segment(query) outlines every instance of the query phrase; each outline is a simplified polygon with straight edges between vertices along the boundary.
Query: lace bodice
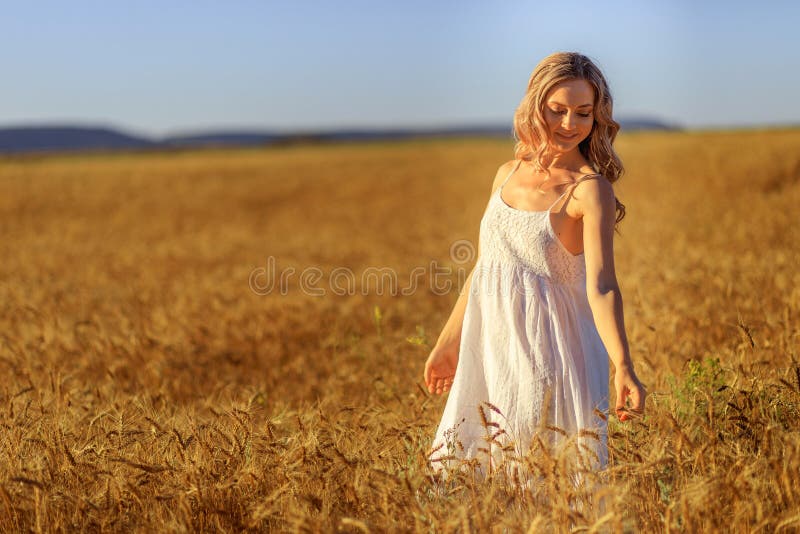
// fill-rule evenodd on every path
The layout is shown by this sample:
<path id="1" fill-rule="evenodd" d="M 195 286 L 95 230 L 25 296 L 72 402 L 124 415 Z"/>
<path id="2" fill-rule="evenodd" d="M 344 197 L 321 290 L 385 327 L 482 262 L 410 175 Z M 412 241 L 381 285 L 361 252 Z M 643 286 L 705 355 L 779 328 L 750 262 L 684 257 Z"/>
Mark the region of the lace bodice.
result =
<path id="1" fill-rule="evenodd" d="M 575 255 L 568 251 L 553 230 L 549 212 L 569 190 L 565 191 L 547 210 L 539 211 L 520 210 L 507 205 L 500 195 L 503 187 L 519 165 L 519 161 L 516 166 L 503 183 L 491 196 L 489 204 L 480 224 L 481 259 L 485 258 L 485 262 L 479 267 L 488 269 L 491 263 L 499 262 L 509 266 L 515 266 L 547 278 L 555 283 L 572 286 L 585 286 L 585 262 L 583 254 Z"/>

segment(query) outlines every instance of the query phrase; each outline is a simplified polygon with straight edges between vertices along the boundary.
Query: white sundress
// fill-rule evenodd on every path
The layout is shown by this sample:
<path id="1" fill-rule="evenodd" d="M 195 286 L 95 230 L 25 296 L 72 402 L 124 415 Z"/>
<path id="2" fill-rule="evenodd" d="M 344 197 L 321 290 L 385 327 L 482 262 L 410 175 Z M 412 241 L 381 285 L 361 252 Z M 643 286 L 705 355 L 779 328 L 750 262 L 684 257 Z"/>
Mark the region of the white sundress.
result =
<path id="1" fill-rule="evenodd" d="M 545 211 L 518 210 L 506 204 L 501 196 L 502 188 L 519 166 L 521 160 L 492 195 L 480 224 L 481 251 L 474 270 L 463 322 L 458 363 L 453 382 L 428 458 L 429 465 L 436 475 L 463 459 L 472 460 L 481 478 L 503 458 L 500 446 L 488 447 L 487 428 L 497 435 L 496 441 L 522 455 L 528 453 L 535 430 L 543 441 L 555 447 L 570 441 L 582 450 L 588 450 L 589 468 L 602 469 L 607 465 L 607 428 L 609 385 L 608 353 L 598 334 L 587 298 L 584 256 L 571 254 L 554 233 L 549 213 L 570 187 Z M 546 425 L 560 427 L 567 435 L 540 428 L 546 414 Z M 548 410 L 544 399 L 549 388 L 551 396 Z M 483 411 L 488 427 L 484 426 L 479 410 Z M 578 433 L 582 428 L 595 434 Z"/>

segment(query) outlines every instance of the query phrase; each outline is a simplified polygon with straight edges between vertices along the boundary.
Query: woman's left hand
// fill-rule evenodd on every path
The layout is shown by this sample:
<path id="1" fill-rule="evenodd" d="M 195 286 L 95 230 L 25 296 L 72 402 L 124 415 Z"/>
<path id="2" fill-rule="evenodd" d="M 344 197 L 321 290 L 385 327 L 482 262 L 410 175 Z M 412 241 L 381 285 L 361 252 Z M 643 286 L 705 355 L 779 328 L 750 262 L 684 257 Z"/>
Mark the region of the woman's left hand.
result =
<path id="1" fill-rule="evenodd" d="M 645 406 L 646 390 L 632 369 L 624 368 L 618 368 L 615 373 L 616 404 L 615 411 L 619 419 L 623 421 L 634 418 L 638 418 L 643 415 Z M 629 399 L 632 404 L 632 408 L 627 408 L 626 403 Z"/>

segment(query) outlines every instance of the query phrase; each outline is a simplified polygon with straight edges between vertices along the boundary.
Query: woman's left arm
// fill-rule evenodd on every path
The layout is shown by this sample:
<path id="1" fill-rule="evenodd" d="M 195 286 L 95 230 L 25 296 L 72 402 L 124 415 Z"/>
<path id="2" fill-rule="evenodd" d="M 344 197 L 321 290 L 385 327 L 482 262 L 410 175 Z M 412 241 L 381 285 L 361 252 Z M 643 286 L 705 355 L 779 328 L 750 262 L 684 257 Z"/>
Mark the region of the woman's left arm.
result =
<path id="1" fill-rule="evenodd" d="M 613 243 L 616 208 L 615 196 L 611 183 L 601 175 L 590 179 L 584 179 L 575 187 L 575 194 L 583 219 L 584 258 L 586 263 L 586 286 L 587 296 L 598 332 L 615 367 L 616 373 L 617 402 L 616 409 L 619 414 L 628 397 L 633 403 L 632 412 L 643 412 L 646 393 L 635 373 L 625 330 L 622 297 L 615 273 Z M 622 415 L 622 421 L 628 418 Z"/>

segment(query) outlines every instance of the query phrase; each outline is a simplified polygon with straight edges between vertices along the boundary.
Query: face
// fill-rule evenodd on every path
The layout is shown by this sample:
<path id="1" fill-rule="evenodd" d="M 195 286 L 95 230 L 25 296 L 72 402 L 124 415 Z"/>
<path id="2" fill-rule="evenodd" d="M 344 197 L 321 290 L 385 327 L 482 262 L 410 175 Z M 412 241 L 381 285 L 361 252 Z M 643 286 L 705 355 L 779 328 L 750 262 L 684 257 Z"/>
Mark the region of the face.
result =
<path id="1" fill-rule="evenodd" d="M 544 117 L 548 129 L 550 145 L 558 152 L 566 152 L 575 148 L 590 134 L 594 121 L 594 112 L 593 108 L 594 96 L 594 89 L 585 79 L 576 79 L 562 82 L 553 87 L 545 98 Z"/>

